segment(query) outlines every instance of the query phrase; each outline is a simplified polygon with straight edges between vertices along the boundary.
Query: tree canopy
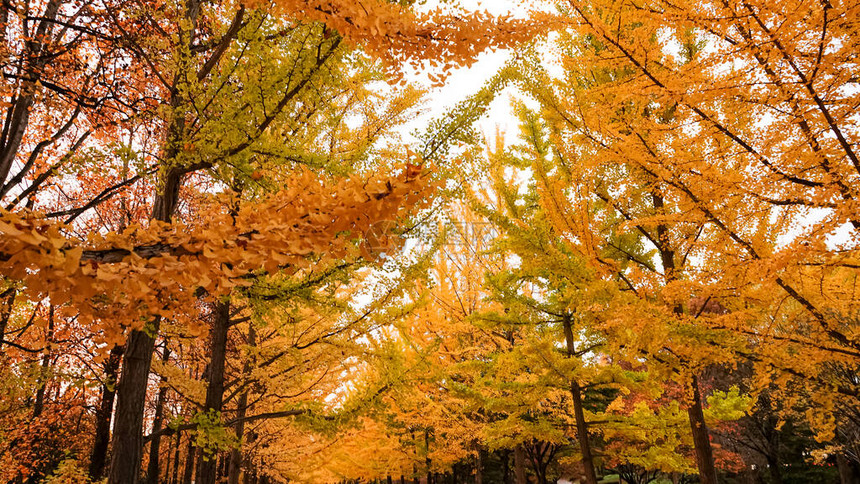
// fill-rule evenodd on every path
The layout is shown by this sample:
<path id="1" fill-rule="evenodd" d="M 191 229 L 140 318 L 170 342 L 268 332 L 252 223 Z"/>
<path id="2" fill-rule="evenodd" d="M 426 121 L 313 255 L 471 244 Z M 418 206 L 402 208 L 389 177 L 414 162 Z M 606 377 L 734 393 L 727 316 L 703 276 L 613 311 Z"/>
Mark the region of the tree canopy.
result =
<path id="1" fill-rule="evenodd" d="M 860 481 L 860 131 L 858 69 L 860 2 L 515 0 L 501 16 L 456 0 L 138 0 L 38 0 L 0 4 L 3 120 L 0 152 L 0 480 L 11 483 L 203 484 L 336 483 L 682 483 L 855 483 Z M 444 100 L 438 89 L 464 75 L 482 78 L 484 87 Z M 479 63 L 488 54 L 508 59 L 497 72 L 485 72 Z M 426 107 L 445 107 L 442 115 L 430 120 Z M 514 122 L 518 132 L 486 129 Z"/>

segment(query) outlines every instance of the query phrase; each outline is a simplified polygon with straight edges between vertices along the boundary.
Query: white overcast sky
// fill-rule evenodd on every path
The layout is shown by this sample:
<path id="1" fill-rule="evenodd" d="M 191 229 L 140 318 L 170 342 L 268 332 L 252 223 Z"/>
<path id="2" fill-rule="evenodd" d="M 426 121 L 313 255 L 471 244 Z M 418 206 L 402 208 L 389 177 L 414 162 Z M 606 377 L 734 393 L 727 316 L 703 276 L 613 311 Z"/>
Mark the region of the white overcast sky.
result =
<path id="1" fill-rule="evenodd" d="M 407 128 L 409 132 L 416 130 L 421 133 L 428 122 L 443 116 L 445 112 L 478 91 L 505 63 L 511 56 L 509 49 L 482 53 L 477 62 L 470 67 L 457 69 L 450 75 L 442 87 L 432 88 L 426 99 L 426 111 Z M 512 89 L 507 88 L 492 104 L 489 110 L 478 123 L 478 128 L 492 140 L 496 131 L 497 126 L 508 135 L 508 139 L 515 136 L 518 123 L 512 115 L 510 108 Z M 540 4 L 547 5 L 541 0 L 459 0 L 460 7 L 469 10 L 485 10 L 496 16 L 511 14 L 517 16 L 525 16 L 529 8 L 535 8 Z M 416 73 L 407 77 L 412 81 L 427 86 L 431 85 L 425 74 Z M 436 2 L 430 1 L 424 8 L 433 8 Z"/>

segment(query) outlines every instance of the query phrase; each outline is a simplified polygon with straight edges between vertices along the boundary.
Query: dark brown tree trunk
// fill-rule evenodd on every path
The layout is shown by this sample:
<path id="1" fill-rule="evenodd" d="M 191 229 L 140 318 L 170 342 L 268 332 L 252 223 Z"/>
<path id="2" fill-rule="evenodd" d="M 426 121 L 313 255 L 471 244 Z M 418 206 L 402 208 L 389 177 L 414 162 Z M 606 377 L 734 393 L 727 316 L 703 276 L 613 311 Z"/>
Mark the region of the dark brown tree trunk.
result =
<path id="1" fill-rule="evenodd" d="M 147 468 L 147 478 L 148 484 L 158 484 L 159 480 L 160 436 L 156 432 L 161 429 L 164 415 L 164 406 L 167 392 L 166 379 L 163 375 L 160 379 L 159 391 L 154 412 L 152 431 L 155 434 L 150 443 L 150 449 L 149 462 Z M 165 340 L 165 345 L 162 356 L 162 361 L 165 365 L 169 362 L 170 351 Z"/>
<path id="2" fill-rule="evenodd" d="M 180 464 L 181 435 L 181 432 L 177 432 L 176 435 L 175 449 L 174 460 L 174 464 L 172 476 L 169 483 L 175 484 L 179 484 L 178 475 Z"/>
<path id="3" fill-rule="evenodd" d="M 515 484 L 527 484 L 526 476 L 525 463 L 525 451 L 522 444 L 518 444 L 514 450 L 514 464 Z"/>
<path id="4" fill-rule="evenodd" d="M 504 484 L 510 484 L 510 451 L 506 450 L 502 452 L 499 452 L 502 462 L 503 480 Z"/>
<path id="5" fill-rule="evenodd" d="M 194 445 L 194 440 L 189 434 L 189 436 L 186 454 L 185 466 L 182 483 L 184 484 L 192 484 L 194 468 L 196 447 Z"/>
<path id="6" fill-rule="evenodd" d="M 0 293 L 0 349 L 1 351 L 9 319 L 11 315 L 17 293 L 16 288 L 11 287 Z"/>
<path id="7" fill-rule="evenodd" d="M 110 429 L 116 390 L 117 375 L 124 348 L 116 344 L 111 350 L 103 365 L 104 377 L 101 389 L 101 400 L 96 417 L 96 427 L 88 474 L 93 483 L 99 480 L 104 476 L 108 448 L 110 441 Z"/>
<path id="8" fill-rule="evenodd" d="M 112 456 L 108 484 L 138 484 L 142 454 L 142 438 L 144 410 L 152 355 L 154 351 L 155 339 L 159 332 L 161 317 L 153 317 L 143 330 L 132 330 L 128 338 L 122 362 L 122 369 L 117 391 L 117 406 L 114 433 L 112 441 Z M 159 221 L 170 222 L 178 200 L 171 187 L 179 185 L 182 175 L 170 173 L 167 177 L 162 194 L 156 197 L 152 218 Z"/>
<path id="9" fill-rule="evenodd" d="M 240 445 L 236 448 L 231 450 L 228 471 L 228 484 L 238 484 L 242 466 L 243 455 L 242 448 L 242 438 L 244 431 L 244 423 L 240 420 L 235 427 L 236 436 L 240 439 Z M 246 415 L 246 411 L 248 396 L 247 392 L 243 392 L 240 396 L 237 405 L 238 405 L 237 418 L 242 419 Z"/>
<path id="10" fill-rule="evenodd" d="M 156 484 L 160 482 L 169 483 L 170 479 L 170 472 L 172 468 L 173 461 L 174 441 L 168 439 L 167 444 L 166 461 L 164 465 L 164 474 L 165 478 L 162 480 L 157 480 Z"/>
<path id="11" fill-rule="evenodd" d="M 577 433 L 577 438 L 582 456 L 583 469 L 585 476 L 585 480 L 587 484 L 597 484 L 597 480 L 590 440 L 588 433 L 588 425 L 585 420 L 584 413 L 581 387 L 575 377 L 570 380 L 570 389 L 574 410 Z M 563 330 L 566 342 L 567 357 L 572 359 L 576 357 L 574 338 L 571 319 L 571 315 L 565 315 L 563 319 Z"/>
<path id="12" fill-rule="evenodd" d="M 536 476 L 539 484 L 548 484 L 546 477 L 545 466 L 541 463 L 536 463 L 535 467 L 536 471 Z"/>
<path id="13" fill-rule="evenodd" d="M 205 408 L 208 413 L 220 414 L 223 405 L 224 383 L 224 372 L 226 360 L 227 338 L 230 325 L 230 302 L 219 302 L 214 305 L 212 316 L 212 326 L 210 334 L 210 359 L 208 371 L 208 381 Z M 214 484 L 216 479 L 216 472 L 217 468 L 215 456 L 210 456 L 202 452 L 198 458 L 197 473 L 195 484 Z"/>
<path id="14" fill-rule="evenodd" d="M 40 368 L 40 373 L 37 382 L 38 385 L 34 401 L 33 414 L 34 419 L 40 416 L 44 409 L 45 398 L 45 394 L 47 386 L 47 380 L 48 368 L 50 364 L 51 353 L 54 331 L 54 306 L 50 304 L 49 311 L 46 344 L 42 358 Z"/>
<path id="15" fill-rule="evenodd" d="M 158 333 L 160 318 L 156 317 L 148 323 L 145 331 L 131 331 L 124 352 L 121 376 L 117 388 L 117 408 L 115 418 L 110 470 L 108 484 L 138 484 L 142 454 L 142 439 L 143 419 L 148 379 L 155 340 L 154 335 Z"/>
<path id="16" fill-rule="evenodd" d="M 430 484 L 433 480 L 433 476 L 431 470 L 431 466 L 432 462 L 429 456 L 430 452 L 429 443 L 429 431 L 425 430 L 424 432 L 425 448 L 427 452 L 427 456 L 425 458 L 425 463 L 427 471 L 427 484 Z"/>
<path id="17" fill-rule="evenodd" d="M 782 475 L 781 468 L 781 464 L 778 459 L 771 456 L 767 456 L 766 459 L 768 463 L 768 470 L 771 477 L 771 484 L 783 484 L 784 481 Z"/>
<path id="18" fill-rule="evenodd" d="M 40 374 L 36 384 L 38 385 L 34 400 L 32 418 L 36 418 L 40 416 L 44 409 L 45 392 L 47 385 L 47 379 L 46 377 L 50 360 L 50 355 L 46 349 L 46 353 L 42 358 L 40 365 Z"/>
<path id="19" fill-rule="evenodd" d="M 860 484 L 860 465 L 847 459 L 842 453 L 836 455 L 837 466 L 840 478 L 840 484 Z"/>
<path id="20" fill-rule="evenodd" d="M 243 456 L 242 448 L 244 432 L 244 421 L 241 420 L 246 416 L 248 401 L 248 392 L 244 391 L 239 397 L 237 404 L 237 418 L 239 421 L 234 428 L 236 435 L 240 442 L 239 446 L 231 451 L 228 475 L 228 484 L 239 484 L 239 478 L 242 464 Z M 256 332 L 253 324 L 249 324 L 247 341 L 249 346 L 253 348 L 256 346 Z M 252 362 L 249 358 L 243 366 L 243 375 L 247 377 L 250 373 L 252 368 Z"/>
<path id="21" fill-rule="evenodd" d="M 154 317 L 142 331 L 132 330 L 128 338 L 122 364 L 122 370 L 117 392 L 117 406 L 110 471 L 107 484 L 138 484 L 142 454 L 142 434 L 144 409 L 149 373 L 155 340 L 159 332 L 161 317 Z M 172 166 L 179 152 L 179 141 L 185 132 L 185 118 L 177 115 L 171 122 L 166 139 L 165 159 L 168 165 L 161 189 L 154 201 L 151 219 L 169 223 L 179 203 L 179 191 L 183 178 L 188 170 L 180 166 Z M 187 0 L 185 16 L 190 21 L 192 31 L 196 30 L 201 0 Z M 169 104 L 175 108 L 181 105 L 183 100 L 178 90 L 174 89 Z M 180 29 L 182 43 L 189 46 L 195 35 L 186 36 L 186 29 Z"/>
<path id="22" fill-rule="evenodd" d="M 112 450 L 111 465 L 108 484 L 138 484 L 142 454 L 142 438 L 144 409 L 152 356 L 161 321 L 161 317 L 153 317 L 143 330 L 132 330 L 128 338 L 122 362 L 122 371 L 117 390 L 117 407 Z M 165 178 L 163 190 L 156 198 L 151 219 L 169 223 L 178 203 L 178 191 L 183 175 L 182 171 L 170 170 Z M 174 136 L 181 130 L 181 126 L 173 125 L 172 130 Z M 167 158 L 172 159 L 171 153 Z"/>
<path id="23" fill-rule="evenodd" d="M 483 484 L 483 450 L 479 447 L 477 451 L 476 459 L 475 474 L 475 484 Z"/>
<path id="24" fill-rule="evenodd" d="M 688 413 L 694 445 L 695 455 L 701 484 L 717 484 L 717 476 L 713 458 L 708 429 L 704 417 L 701 397 L 698 382 L 698 378 L 694 376 L 691 381 L 692 393 L 692 400 L 688 409 Z"/>
<path id="25" fill-rule="evenodd" d="M 768 463 L 768 470 L 772 480 L 772 484 L 783 484 L 784 480 L 782 474 L 781 449 L 781 431 L 777 429 L 779 420 L 776 414 L 772 409 L 771 402 L 769 394 L 765 393 L 759 396 L 758 405 L 758 409 L 763 415 L 762 421 L 759 428 L 767 443 L 765 457 Z"/>

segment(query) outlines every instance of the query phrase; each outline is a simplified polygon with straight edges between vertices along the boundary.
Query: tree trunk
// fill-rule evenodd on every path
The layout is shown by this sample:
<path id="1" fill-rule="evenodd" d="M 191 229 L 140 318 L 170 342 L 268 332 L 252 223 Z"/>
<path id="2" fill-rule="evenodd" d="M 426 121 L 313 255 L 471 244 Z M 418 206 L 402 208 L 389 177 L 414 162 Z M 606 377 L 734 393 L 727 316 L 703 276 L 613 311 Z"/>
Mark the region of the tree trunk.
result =
<path id="1" fill-rule="evenodd" d="M 475 473 L 475 484 L 483 484 L 483 458 L 482 449 L 479 447 L 477 451 Z"/>
<path id="2" fill-rule="evenodd" d="M 169 439 L 167 443 L 166 461 L 164 465 L 164 474 L 165 478 L 160 481 L 156 480 L 156 484 L 160 482 L 169 483 L 171 474 L 170 473 L 173 464 L 174 446 L 174 441 Z"/>
<path id="3" fill-rule="evenodd" d="M 237 418 L 239 421 L 234 428 L 236 435 L 239 440 L 239 447 L 232 450 L 230 457 L 230 461 L 228 473 L 228 484 L 239 484 L 239 479 L 242 463 L 243 456 L 242 449 L 244 430 L 244 423 L 241 419 L 245 417 L 247 411 L 248 401 L 248 391 L 244 391 L 239 397 L 237 404 Z M 252 348 L 256 346 L 256 332 L 253 324 L 249 324 L 248 333 L 248 345 Z M 252 362 L 249 358 L 245 363 L 243 367 L 243 375 L 248 376 L 252 369 Z"/>
<path id="4" fill-rule="evenodd" d="M 546 476 L 546 467 L 547 466 L 542 463 L 540 463 L 536 465 L 537 471 L 536 470 L 537 478 L 538 482 L 541 484 L 548 484 Z"/>
<path id="5" fill-rule="evenodd" d="M 497 452 L 501 458 L 503 478 L 502 480 L 504 484 L 511 484 L 510 467 L 510 452 L 511 451 L 507 450 Z"/>
<path id="6" fill-rule="evenodd" d="M 589 484 L 597 484 L 597 479 L 594 467 L 594 463 L 588 431 L 588 426 L 585 420 L 582 398 L 582 389 L 575 377 L 570 379 L 570 391 L 574 408 L 575 419 L 580 450 L 582 455 L 582 460 L 586 483 Z M 566 341 L 567 357 L 573 359 L 576 355 L 571 320 L 571 316 L 567 313 L 563 319 L 563 329 Z"/>
<path id="7" fill-rule="evenodd" d="M 783 479 L 781 469 L 781 464 L 778 459 L 771 456 L 767 456 L 768 468 L 769 473 L 771 477 L 772 484 L 783 484 Z"/>
<path id="8" fill-rule="evenodd" d="M 228 484 L 239 484 L 239 479 L 241 471 L 243 455 L 242 450 L 242 438 L 244 431 L 244 422 L 240 420 L 235 427 L 236 436 L 240 439 L 239 447 L 231 450 L 228 471 Z M 248 396 L 247 392 L 242 392 L 237 403 L 238 407 L 237 418 L 240 419 L 245 418 Z"/>
<path id="9" fill-rule="evenodd" d="M 179 484 L 178 475 L 180 464 L 181 435 L 181 432 L 176 432 L 176 439 L 174 459 L 174 463 L 172 476 L 169 482 L 173 484 Z"/>
<path id="10" fill-rule="evenodd" d="M 518 444 L 514 450 L 515 484 L 527 484 L 525 466 L 525 452 L 522 444 Z"/>
<path id="11" fill-rule="evenodd" d="M 104 475 L 108 448 L 110 441 L 110 430 L 116 391 L 117 375 L 124 348 L 116 344 L 110 351 L 108 357 L 103 364 L 104 378 L 101 388 L 101 401 L 96 416 L 96 427 L 94 441 L 88 471 L 88 475 L 93 482 L 99 481 Z"/>
<path id="12" fill-rule="evenodd" d="M 220 415 L 223 405 L 224 383 L 224 372 L 226 360 L 227 338 L 230 324 L 230 302 L 217 302 L 214 306 L 210 336 L 210 349 L 211 355 L 209 365 L 207 391 L 205 405 L 206 413 Z M 215 457 L 202 452 L 198 458 L 196 484 L 214 484 L 216 480 L 217 463 Z"/>
<path id="13" fill-rule="evenodd" d="M 430 451 L 429 444 L 429 431 L 425 430 L 424 432 L 425 448 L 427 452 L 427 456 L 425 458 L 425 463 L 427 470 L 427 484 L 431 484 L 433 482 L 433 478 L 431 470 L 431 466 L 432 462 L 429 456 Z"/>
<path id="14" fill-rule="evenodd" d="M 45 349 L 41 360 L 40 371 L 37 381 L 38 388 L 36 392 L 33 410 L 33 417 L 34 419 L 40 416 L 44 409 L 45 392 L 47 387 L 47 378 L 48 368 L 50 364 L 51 350 L 54 332 L 54 306 L 50 304 L 49 309 L 48 324 Z"/>
<path id="15" fill-rule="evenodd" d="M 158 334 L 161 319 L 158 315 L 148 322 L 143 331 L 132 330 L 128 338 L 122 364 L 121 376 L 117 391 L 117 408 L 110 470 L 108 484 L 137 484 L 141 462 L 143 417 L 149 373 L 155 340 Z M 171 121 L 166 140 L 165 156 L 167 172 L 162 181 L 162 186 L 154 201 L 151 219 L 169 223 L 178 205 L 179 190 L 187 170 L 178 166 L 171 166 L 179 153 L 179 141 L 185 130 L 185 118 L 176 115 Z M 190 21 L 192 30 L 196 30 L 201 0 L 187 0 L 185 16 Z M 178 90 L 174 88 L 169 104 L 175 108 L 181 105 L 183 100 Z M 186 36 L 186 29 L 180 29 L 181 41 L 189 46 L 195 35 Z"/>
<path id="16" fill-rule="evenodd" d="M 185 484 L 192 484 L 194 468 L 196 448 L 194 445 L 194 439 L 189 435 L 186 455 L 185 466 L 182 483 Z"/>
<path id="17" fill-rule="evenodd" d="M 117 392 L 117 404 L 116 419 L 112 444 L 113 449 L 108 484 L 137 484 L 142 456 L 142 436 L 144 409 L 152 356 L 161 321 L 160 315 L 148 322 L 144 330 L 132 330 L 129 334 L 122 362 L 122 370 Z M 178 171 L 170 170 L 165 178 L 164 185 L 160 194 L 156 197 L 151 218 L 163 222 L 170 222 L 178 202 L 178 191 L 183 174 Z M 170 128 L 174 136 L 182 127 L 175 125 Z M 167 159 L 172 159 L 173 154 L 168 154 Z"/>
<path id="18" fill-rule="evenodd" d="M 0 296 L 0 349 L 1 351 L 9 319 L 11 315 L 17 293 L 16 287 L 11 287 L 4 291 Z"/>
<path id="19" fill-rule="evenodd" d="M 691 381 L 691 385 L 693 393 L 691 404 L 688 409 L 688 413 L 694 445 L 696 460 L 700 478 L 701 484 L 717 484 L 717 478 L 710 441 L 708 429 L 704 418 L 701 398 L 698 383 L 698 378 L 694 376 Z"/>
<path id="20" fill-rule="evenodd" d="M 216 480 L 220 483 L 228 476 L 228 469 L 230 458 L 229 454 L 222 454 L 219 458 L 218 471 L 216 476 Z"/>
<path id="21" fill-rule="evenodd" d="M 860 467 L 856 462 L 852 462 L 841 453 L 836 456 L 837 465 L 840 478 L 840 484 L 860 484 Z"/>
<path id="22" fill-rule="evenodd" d="M 142 454 L 142 438 L 144 410 L 152 355 L 154 351 L 155 339 L 158 334 L 161 320 L 159 315 L 148 322 L 144 330 L 132 330 L 129 334 L 123 358 L 121 375 L 117 390 L 117 407 L 114 434 L 112 441 L 112 454 L 108 484 L 138 484 Z M 181 178 L 181 174 L 173 176 L 168 175 L 163 192 L 156 198 L 151 219 L 170 222 L 178 202 L 178 198 L 171 187 L 176 186 L 177 191 Z"/>
<path id="23" fill-rule="evenodd" d="M 758 405 L 760 410 L 765 414 L 761 427 L 761 434 L 766 437 L 767 445 L 767 453 L 765 457 L 768 463 L 768 469 L 774 484 L 783 484 L 781 451 L 781 431 L 777 430 L 778 420 L 775 413 L 772 408 L 769 395 L 765 394 L 760 396 Z"/>
<path id="24" fill-rule="evenodd" d="M 152 439 L 150 443 L 150 450 L 149 461 L 147 469 L 147 476 L 148 484 L 158 484 L 159 480 L 160 435 L 156 434 Z M 161 429 L 163 418 L 165 400 L 168 387 L 164 386 L 166 379 L 163 375 L 160 379 L 159 390 L 154 413 L 152 431 L 154 433 Z M 170 351 L 165 340 L 165 345 L 162 357 L 162 362 L 166 365 L 169 359 Z"/>
<path id="25" fill-rule="evenodd" d="M 146 331 L 131 330 L 125 349 L 121 375 L 117 390 L 117 409 L 115 419 L 110 470 L 108 484 L 134 484 L 138 483 L 142 454 L 142 439 L 143 419 L 149 373 L 156 335 L 160 324 L 160 317 L 156 317 L 147 324 Z"/>

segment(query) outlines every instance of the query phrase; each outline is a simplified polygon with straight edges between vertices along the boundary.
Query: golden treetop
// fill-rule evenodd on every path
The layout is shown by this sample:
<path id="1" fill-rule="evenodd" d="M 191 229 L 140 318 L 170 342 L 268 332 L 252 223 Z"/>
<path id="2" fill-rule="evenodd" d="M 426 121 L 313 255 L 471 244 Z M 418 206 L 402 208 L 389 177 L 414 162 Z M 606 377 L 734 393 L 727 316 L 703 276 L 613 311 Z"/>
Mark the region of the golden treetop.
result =
<path id="1" fill-rule="evenodd" d="M 536 34 L 549 28 L 549 18 L 535 12 L 528 18 L 496 17 L 486 12 L 448 13 L 439 8 L 426 13 L 420 13 L 402 5 L 384 0 L 370 0 L 358 2 L 349 0 L 275 0 L 275 11 L 280 14 L 296 18 L 306 18 L 327 24 L 353 43 L 360 46 L 368 52 L 384 59 L 394 67 L 408 62 L 417 65 L 424 63 L 447 70 L 453 67 L 472 64 L 481 52 L 493 48 L 509 48 L 517 44 L 534 39 Z M 250 5 L 259 7 L 263 2 L 255 0 Z"/>

